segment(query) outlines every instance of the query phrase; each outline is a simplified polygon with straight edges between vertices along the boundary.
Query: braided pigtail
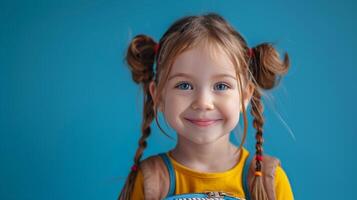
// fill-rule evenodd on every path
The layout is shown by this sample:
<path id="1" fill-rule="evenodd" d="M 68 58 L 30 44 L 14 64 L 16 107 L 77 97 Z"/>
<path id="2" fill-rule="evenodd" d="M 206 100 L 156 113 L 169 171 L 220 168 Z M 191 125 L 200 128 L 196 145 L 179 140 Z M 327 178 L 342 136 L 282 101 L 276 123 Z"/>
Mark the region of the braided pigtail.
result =
<path id="1" fill-rule="evenodd" d="M 267 194 L 264 188 L 262 176 L 263 147 L 262 146 L 264 142 L 263 135 L 263 130 L 264 120 L 263 113 L 264 109 L 261 98 L 261 89 L 268 90 L 272 88 L 280 82 L 281 76 L 287 72 L 289 67 L 289 58 L 287 53 L 285 53 L 283 62 L 280 60 L 278 52 L 274 48 L 271 44 L 267 43 L 263 43 L 254 48 L 250 49 L 249 52 L 250 62 L 249 67 L 253 77 L 255 83 L 257 87 L 255 87 L 252 98 L 251 113 L 254 118 L 253 123 L 253 127 L 257 130 L 256 134 L 255 171 L 252 188 L 252 199 L 257 200 L 268 200 Z"/>
<path id="2" fill-rule="evenodd" d="M 147 146 L 147 139 L 150 135 L 151 131 L 150 125 L 153 120 L 154 116 L 154 111 L 153 107 L 154 103 L 149 91 L 149 85 L 154 77 L 153 65 L 155 57 L 155 48 L 156 44 L 153 39 L 147 36 L 143 35 L 137 35 L 132 41 L 128 48 L 127 53 L 126 60 L 132 73 L 132 79 L 143 87 L 144 96 L 143 119 L 141 130 L 142 134 L 140 138 L 138 143 L 138 147 L 135 154 L 134 161 L 134 165 L 133 165 L 122 190 L 117 200 L 128 200 L 131 198 L 134 185 L 138 170 L 140 165 L 140 161 L 144 150 Z"/>

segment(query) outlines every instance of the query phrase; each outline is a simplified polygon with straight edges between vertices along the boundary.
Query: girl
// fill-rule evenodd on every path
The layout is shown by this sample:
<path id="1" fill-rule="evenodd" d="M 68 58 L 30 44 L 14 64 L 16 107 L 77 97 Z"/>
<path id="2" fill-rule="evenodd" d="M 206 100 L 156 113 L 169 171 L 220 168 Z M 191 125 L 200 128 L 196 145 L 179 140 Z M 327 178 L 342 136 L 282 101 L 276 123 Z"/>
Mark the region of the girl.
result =
<path id="1" fill-rule="evenodd" d="M 142 133 L 134 159 L 134 164 L 118 199 L 159 199 L 174 196 L 177 200 L 186 196 L 182 194 L 199 195 L 206 195 L 206 199 L 221 197 L 241 199 L 250 198 L 257 200 L 267 199 L 290 200 L 293 196 L 288 179 L 278 160 L 263 154 L 263 106 L 261 100 L 261 96 L 264 90 L 270 89 L 277 85 L 279 78 L 289 70 L 289 56 L 285 53 L 283 62 L 279 58 L 279 54 L 270 43 L 263 43 L 253 48 L 248 48 L 247 44 L 243 37 L 219 15 L 211 13 L 205 15 L 184 17 L 173 24 L 166 32 L 157 44 L 150 36 L 138 35 L 132 41 L 128 49 L 126 58 L 134 81 L 142 85 L 144 92 L 144 105 L 142 129 Z M 160 129 L 166 134 L 162 129 L 157 120 L 158 111 L 162 112 L 165 119 L 176 132 L 177 136 L 177 143 L 175 148 L 166 153 L 150 157 L 142 161 L 141 157 L 147 145 L 146 141 L 151 132 L 150 125 L 154 118 Z M 249 161 L 249 152 L 242 146 L 245 140 L 248 126 L 246 108 L 251 101 L 251 113 L 254 118 L 253 125 L 256 130 L 256 151 L 252 162 Z M 240 147 L 236 146 L 230 142 L 229 137 L 230 133 L 238 123 L 241 111 L 243 113 L 244 127 L 244 132 Z M 247 175 L 243 174 L 246 168 Z"/>

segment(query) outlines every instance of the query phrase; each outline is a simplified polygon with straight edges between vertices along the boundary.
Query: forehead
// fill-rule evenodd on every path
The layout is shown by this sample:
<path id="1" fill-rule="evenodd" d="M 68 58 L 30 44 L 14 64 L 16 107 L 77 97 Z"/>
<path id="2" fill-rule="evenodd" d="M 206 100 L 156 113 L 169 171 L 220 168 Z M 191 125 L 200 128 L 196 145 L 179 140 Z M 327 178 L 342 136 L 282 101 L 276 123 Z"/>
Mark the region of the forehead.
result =
<path id="1" fill-rule="evenodd" d="M 180 73 L 192 74 L 194 76 L 214 76 L 218 74 L 223 74 L 230 75 L 236 78 L 236 70 L 230 58 L 226 52 L 218 45 L 207 43 L 202 43 L 199 44 L 183 52 L 176 57 L 174 61 L 170 72 L 170 76 Z"/>

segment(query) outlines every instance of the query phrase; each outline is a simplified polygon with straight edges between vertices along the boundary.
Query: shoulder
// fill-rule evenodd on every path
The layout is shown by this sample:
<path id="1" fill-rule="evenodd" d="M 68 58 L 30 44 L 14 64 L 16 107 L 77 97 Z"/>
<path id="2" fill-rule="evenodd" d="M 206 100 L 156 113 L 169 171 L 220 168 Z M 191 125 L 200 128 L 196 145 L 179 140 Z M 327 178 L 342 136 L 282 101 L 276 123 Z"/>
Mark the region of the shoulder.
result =
<path id="1" fill-rule="evenodd" d="M 281 162 L 279 158 L 272 156 L 268 155 L 264 155 L 263 157 L 262 166 L 263 173 L 264 174 L 265 183 L 269 183 L 266 189 L 270 190 L 271 192 L 274 191 L 275 197 L 275 199 L 280 200 L 292 200 L 294 199 L 292 191 L 288 177 L 281 164 Z"/>
<path id="2" fill-rule="evenodd" d="M 132 199 L 143 199 L 144 197 L 144 187 L 142 171 L 139 168 L 138 173 L 136 177 L 133 190 L 132 195 Z"/>
<path id="3" fill-rule="evenodd" d="M 276 169 L 281 166 L 281 160 L 276 157 L 266 154 L 264 154 L 261 163 L 263 173 L 271 177 L 274 177 Z M 249 159 L 251 160 L 249 170 L 251 171 L 249 172 L 254 172 L 256 164 L 255 155 L 252 155 L 248 152 Z"/>
<path id="4" fill-rule="evenodd" d="M 146 170 L 146 168 L 150 169 L 158 167 L 160 167 L 162 163 L 162 160 L 160 156 L 158 155 L 155 155 L 151 156 L 145 159 L 140 162 L 140 168 Z"/>
<path id="5" fill-rule="evenodd" d="M 269 155 L 264 155 L 263 158 L 263 164 L 268 165 L 275 166 L 276 169 L 278 167 L 281 166 L 281 162 L 279 158 Z"/>
<path id="6" fill-rule="evenodd" d="M 268 154 L 264 154 L 263 157 L 263 158 L 262 162 L 268 164 L 273 164 L 277 166 L 280 166 L 281 164 L 280 159 L 274 156 Z M 254 152 L 253 154 L 246 149 L 244 148 L 242 148 L 243 152 L 242 151 L 243 158 L 250 158 L 253 165 L 254 164 L 255 164 L 255 156 Z"/>
<path id="7" fill-rule="evenodd" d="M 155 155 L 147 158 L 141 161 L 139 167 L 135 181 L 132 195 L 132 199 L 146 199 L 157 199 L 161 198 L 160 194 L 165 193 L 165 189 L 164 185 L 162 185 L 163 181 L 163 176 L 165 175 L 165 171 L 162 166 L 162 160 L 159 155 Z M 163 188 L 163 190 L 159 188 Z"/>
<path id="8" fill-rule="evenodd" d="M 286 178 L 287 180 L 287 175 L 285 171 L 282 166 L 278 166 L 275 171 L 275 176 L 277 180 L 281 180 Z"/>
<path id="9" fill-rule="evenodd" d="M 146 199 L 160 199 L 164 198 L 167 193 L 169 189 L 169 173 L 164 162 L 160 156 L 158 155 L 153 155 L 141 161 L 140 165 L 140 169 L 142 173 L 143 180 L 144 186 L 144 192 Z"/>
<path id="10" fill-rule="evenodd" d="M 140 168 L 142 171 L 145 178 L 145 175 L 148 175 L 155 172 L 167 172 L 165 164 L 161 157 L 158 155 L 152 155 L 154 156 L 150 156 L 140 162 Z"/>
<path id="11" fill-rule="evenodd" d="M 269 199 L 276 199 L 276 189 L 275 185 L 276 179 L 276 174 L 277 168 L 279 168 L 281 164 L 279 159 L 275 157 L 265 154 L 264 154 L 262 158 L 261 164 L 261 168 L 263 176 L 262 176 L 264 184 L 265 191 L 267 192 L 268 198 Z M 255 173 L 256 164 L 255 155 L 249 155 L 250 159 L 252 159 L 250 165 L 247 179 L 250 190 L 251 189 L 253 188 L 255 177 L 254 173 Z"/>
<path id="12" fill-rule="evenodd" d="M 279 165 L 276 169 L 275 174 L 275 181 L 276 195 L 276 199 L 280 200 L 281 199 L 287 200 L 294 199 L 290 183 L 287 175 L 283 168 L 280 166 Z"/>

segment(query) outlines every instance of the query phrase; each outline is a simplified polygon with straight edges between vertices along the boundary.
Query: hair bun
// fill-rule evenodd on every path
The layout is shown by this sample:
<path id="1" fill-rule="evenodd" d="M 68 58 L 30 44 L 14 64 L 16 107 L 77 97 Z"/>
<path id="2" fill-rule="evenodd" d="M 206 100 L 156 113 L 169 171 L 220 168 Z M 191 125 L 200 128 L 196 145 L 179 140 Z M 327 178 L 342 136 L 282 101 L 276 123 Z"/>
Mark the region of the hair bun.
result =
<path id="1" fill-rule="evenodd" d="M 154 50 L 156 43 L 151 37 L 144 35 L 136 35 L 131 42 L 128 48 L 127 53 L 126 60 L 132 73 L 132 79 L 137 83 L 147 83 L 152 80 L 154 75 L 153 70 L 153 65 L 155 57 Z"/>
<path id="2" fill-rule="evenodd" d="M 280 82 L 281 76 L 285 74 L 289 68 L 289 58 L 286 52 L 284 56 L 284 61 L 280 60 L 279 54 L 273 46 L 272 44 L 268 43 L 263 43 L 253 48 L 254 50 L 253 62 L 250 66 L 250 69 L 258 85 L 262 88 L 267 90 L 272 88 Z"/>

